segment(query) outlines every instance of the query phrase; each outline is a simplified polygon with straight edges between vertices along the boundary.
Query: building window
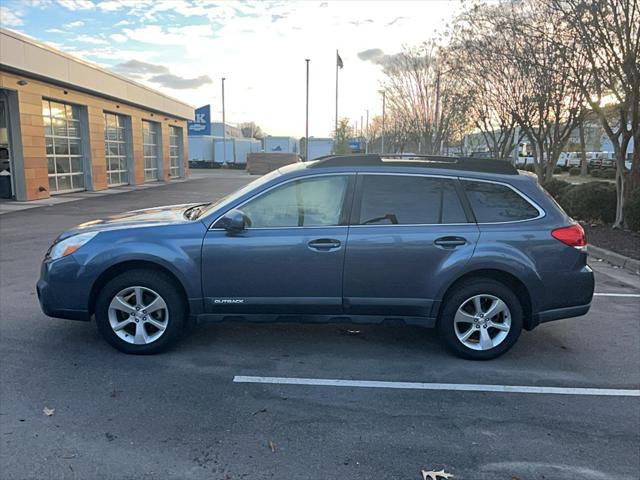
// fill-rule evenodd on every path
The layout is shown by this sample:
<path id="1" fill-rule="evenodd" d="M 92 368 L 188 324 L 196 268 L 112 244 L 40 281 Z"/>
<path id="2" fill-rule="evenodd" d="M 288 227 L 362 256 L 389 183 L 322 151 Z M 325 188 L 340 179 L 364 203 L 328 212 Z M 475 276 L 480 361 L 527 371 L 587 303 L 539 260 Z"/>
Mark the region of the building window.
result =
<path id="1" fill-rule="evenodd" d="M 129 183 L 128 173 L 129 145 L 127 145 L 126 124 L 126 120 L 123 116 L 105 112 L 105 153 L 107 169 L 107 180 L 109 186 L 113 186 L 124 185 Z"/>
<path id="2" fill-rule="evenodd" d="M 58 102 L 43 99 L 42 105 L 45 130 L 45 141 L 48 164 L 49 189 L 51 193 L 61 193 L 85 189 L 84 178 L 84 160 L 82 152 L 79 112 L 78 107 Z"/>
<path id="3" fill-rule="evenodd" d="M 142 120 L 143 131 L 144 169 L 145 181 L 153 181 L 159 179 L 159 169 L 160 157 L 159 152 L 160 138 L 159 127 L 158 123 Z"/>
<path id="4" fill-rule="evenodd" d="M 182 156 L 182 127 L 170 126 L 170 177 L 175 178 L 180 177 L 180 168 Z"/>

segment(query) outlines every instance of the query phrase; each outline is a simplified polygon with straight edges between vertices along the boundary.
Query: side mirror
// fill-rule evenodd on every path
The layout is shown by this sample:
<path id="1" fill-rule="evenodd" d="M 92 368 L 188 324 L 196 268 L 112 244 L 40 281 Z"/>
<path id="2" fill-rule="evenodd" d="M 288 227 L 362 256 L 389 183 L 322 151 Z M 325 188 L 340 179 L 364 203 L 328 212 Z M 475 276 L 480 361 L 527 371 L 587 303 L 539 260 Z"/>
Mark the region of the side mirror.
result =
<path id="1" fill-rule="evenodd" d="M 239 233 L 243 231 L 251 225 L 251 221 L 243 211 L 236 209 L 232 209 L 223 215 L 216 223 L 214 227 L 226 229 L 225 230 L 230 233 Z"/>

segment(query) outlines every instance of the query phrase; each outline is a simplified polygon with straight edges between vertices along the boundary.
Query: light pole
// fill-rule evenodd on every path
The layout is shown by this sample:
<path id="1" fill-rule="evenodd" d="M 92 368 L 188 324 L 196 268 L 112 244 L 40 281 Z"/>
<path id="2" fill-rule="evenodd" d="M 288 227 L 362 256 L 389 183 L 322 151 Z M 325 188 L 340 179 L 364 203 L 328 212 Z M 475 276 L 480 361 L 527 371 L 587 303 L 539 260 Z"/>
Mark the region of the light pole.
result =
<path id="1" fill-rule="evenodd" d="M 226 129 L 225 106 L 225 82 L 226 78 L 222 76 L 222 117 L 223 139 L 223 163 L 226 167 L 227 162 L 226 155 Z"/>
<path id="2" fill-rule="evenodd" d="M 306 65 L 306 110 L 305 133 L 305 161 L 309 161 L 309 99 L 309 65 L 310 59 L 305 59 Z"/>
<path id="3" fill-rule="evenodd" d="M 365 153 L 368 154 L 368 149 L 369 129 L 369 111 L 367 108 L 366 113 L 366 122 L 365 141 Z"/>
<path id="4" fill-rule="evenodd" d="M 384 145 L 385 123 L 385 111 L 386 95 L 386 91 L 384 90 L 380 90 L 382 91 L 378 92 L 382 94 L 382 122 L 381 143 L 381 152 L 379 153 L 383 154 L 384 152 Z"/>

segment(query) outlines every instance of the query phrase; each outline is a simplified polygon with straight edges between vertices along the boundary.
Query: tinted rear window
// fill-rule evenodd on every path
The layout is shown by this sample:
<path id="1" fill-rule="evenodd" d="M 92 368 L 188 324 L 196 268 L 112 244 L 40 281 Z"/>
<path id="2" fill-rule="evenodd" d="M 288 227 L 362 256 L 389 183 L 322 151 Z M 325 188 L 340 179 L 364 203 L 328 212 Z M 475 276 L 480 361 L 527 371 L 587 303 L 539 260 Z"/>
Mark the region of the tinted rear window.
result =
<path id="1" fill-rule="evenodd" d="M 362 199 L 358 224 L 364 225 L 419 224 L 466 223 L 467 219 L 452 180 L 429 177 L 396 175 L 364 175 L 362 183 Z"/>
<path id="2" fill-rule="evenodd" d="M 539 213 L 537 209 L 520 195 L 507 186 L 484 182 L 462 181 L 467 196 L 476 217 L 477 223 L 487 223 L 504 222 L 525 220 L 538 217 Z"/>

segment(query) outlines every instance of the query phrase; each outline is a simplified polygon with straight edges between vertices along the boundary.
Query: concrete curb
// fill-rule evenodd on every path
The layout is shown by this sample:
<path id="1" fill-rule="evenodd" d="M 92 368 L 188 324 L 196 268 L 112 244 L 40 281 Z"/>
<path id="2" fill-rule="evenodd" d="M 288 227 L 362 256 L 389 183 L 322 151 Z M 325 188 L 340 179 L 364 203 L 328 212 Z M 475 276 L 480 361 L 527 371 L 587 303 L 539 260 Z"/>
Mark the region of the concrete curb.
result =
<path id="1" fill-rule="evenodd" d="M 625 269 L 635 274 L 640 274 L 640 260 L 633 259 L 611 251 L 589 244 L 587 247 L 587 252 L 589 256 L 601 259 L 611 264 Z"/>

